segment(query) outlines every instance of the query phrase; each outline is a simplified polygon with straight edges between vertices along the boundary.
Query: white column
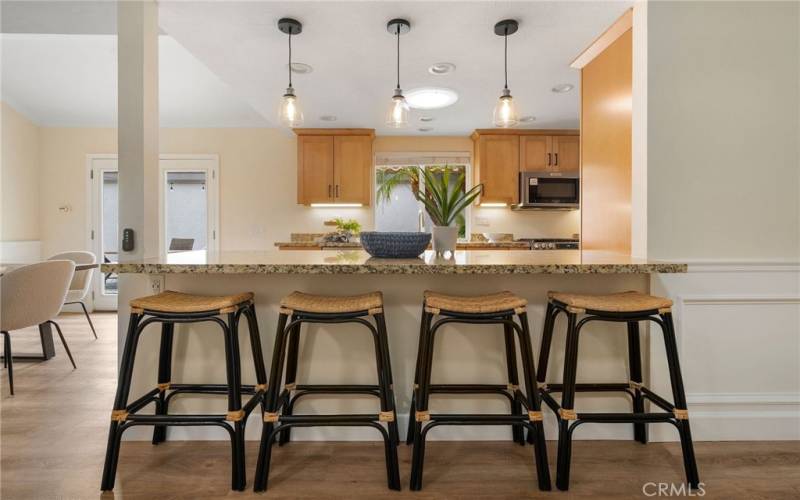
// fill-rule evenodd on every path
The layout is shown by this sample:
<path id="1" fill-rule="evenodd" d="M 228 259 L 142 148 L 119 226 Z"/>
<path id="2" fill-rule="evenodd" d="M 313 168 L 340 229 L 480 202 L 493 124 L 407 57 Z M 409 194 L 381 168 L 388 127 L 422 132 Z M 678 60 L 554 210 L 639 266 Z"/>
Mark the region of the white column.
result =
<path id="1" fill-rule="evenodd" d="M 134 230 L 135 244 L 133 251 L 124 252 L 120 243 L 119 261 L 128 261 L 158 255 L 158 145 L 159 124 L 158 103 L 158 7 L 155 1 L 146 0 L 133 2 L 118 2 L 118 157 L 119 179 L 119 237 L 121 242 L 123 229 L 130 228 Z"/>

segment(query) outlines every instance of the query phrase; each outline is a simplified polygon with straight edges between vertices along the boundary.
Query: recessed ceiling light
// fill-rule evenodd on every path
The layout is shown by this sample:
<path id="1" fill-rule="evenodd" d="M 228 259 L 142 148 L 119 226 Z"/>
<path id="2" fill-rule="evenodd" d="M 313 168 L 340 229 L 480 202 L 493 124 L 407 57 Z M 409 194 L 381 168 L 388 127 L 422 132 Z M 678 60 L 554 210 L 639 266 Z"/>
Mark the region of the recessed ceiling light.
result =
<path id="1" fill-rule="evenodd" d="M 520 118 L 519 121 L 523 123 L 528 123 L 532 122 L 536 120 L 536 117 L 531 115 L 527 115 Z"/>
<path id="2" fill-rule="evenodd" d="M 435 120 L 435 118 L 430 116 L 421 116 L 420 118 L 419 116 L 419 121 L 424 122 L 431 122 Z"/>
<path id="3" fill-rule="evenodd" d="M 431 65 L 428 69 L 428 73 L 435 75 L 443 75 L 451 73 L 455 71 L 456 67 L 453 63 L 445 62 L 442 62 Z"/>
<path id="4" fill-rule="evenodd" d="M 429 132 L 435 129 L 432 128 L 434 127 L 422 127 L 418 128 L 418 131 L 423 132 Z"/>
<path id="5" fill-rule="evenodd" d="M 574 89 L 574 85 L 566 83 L 563 84 L 559 84 L 555 86 L 550 90 L 555 93 L 565 93 L 570 91 Z"/>
<path id="6" fill-rule="evenodd" d="M 293 73 L 298 74 L 307 74 L 312 72 L 313 70 L 312 66 L 304 63 L 297 62 L 293 62 L 291 65 L 291 69 Z"/>
<path id="7" fill-rule="evenodd" d="M 452 89 L 437 87 L 423 87 L 412 89 L 406 92 L 406 100 L 410 107 L 417 109 L 438 109 L 450 106 L 458 100 L 458 94 Z"/>
<path id="8" fill-rule="evenodd" d="M 333 115 L 322 115 L 321 117 L 320 115 L 320 120 L 328 122 L 332 122 L 337 120 L 337 117 Z"/>

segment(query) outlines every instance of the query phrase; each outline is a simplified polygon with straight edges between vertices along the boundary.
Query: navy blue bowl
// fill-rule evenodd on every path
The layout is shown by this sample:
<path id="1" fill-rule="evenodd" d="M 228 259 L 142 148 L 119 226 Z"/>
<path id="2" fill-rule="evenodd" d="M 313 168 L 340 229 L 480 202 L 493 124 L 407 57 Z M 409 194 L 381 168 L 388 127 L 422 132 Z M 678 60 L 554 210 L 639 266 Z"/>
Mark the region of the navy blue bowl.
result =
<path id="1" fill-rule="evenodd" d="M 372 256 L 382 258 L 416 258 L 425 251 L 431 239 L 431 233 L 409 232 L 382 232 L 372 231 L 370 232 L 361 232 L 360 237 L 361 243 L 364 249 Z"/>

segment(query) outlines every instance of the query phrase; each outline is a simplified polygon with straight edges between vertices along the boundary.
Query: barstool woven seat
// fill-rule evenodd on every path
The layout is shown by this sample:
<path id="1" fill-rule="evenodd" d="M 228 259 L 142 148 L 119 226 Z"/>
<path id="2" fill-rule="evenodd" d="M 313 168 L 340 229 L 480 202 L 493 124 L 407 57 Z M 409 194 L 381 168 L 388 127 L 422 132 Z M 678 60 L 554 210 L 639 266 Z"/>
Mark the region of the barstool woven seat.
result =
<path id="1" fill-rule="evenodd" d="M 111 419 L 101 490 L 108 491 L 114 488 L 122 434 L 133 426 L 149 425 L 154 427 L 152 441 L 153 445 L 166 441 L 168 426 L 210 426 L 223 428 L 230 436 L 232 447 L 231 470 L 231 487 L 235 490 L 244 490 L 246 483 L 245 462 L 245 423 L 251 412 L 262 405 L 267 389 L 267 379 L 256 316 L 253 294 L 248 292 L 222 296 L 203 296 L 171 291 L 130 300 L 130 319 L 120 363 L 118 383 Z M 176 323 L 216 323 L 223 336 L 226 374 L 225 383 L 176 383 L 172 381 L 173 341 Z M 136 353 L 140 338 L 151 324 L 161 325 L 157 385 L 137 398 L 129 402 Z M 187 394 L 201 394 L 227 396 L 227 411 L 200 414 L 170 413 L 169 408 L 174 398 Z M 256 385 L 242 385 L 238 327 L 243 315 L 247 322 L 256 378 Z M 139 412 L 150 404 L 156 406 L 153 413 Z M 243 395 L 250 396 L 243 405 Z"/>
<path id="2" fill-rule="evenodd" d="M 282 299 L 280 303 L 282 309 L 287 310 L 289 315 L 294 311 L 299 311 L 311 313 L 333 314 L 340 313 L 354 313 L 366 311 L 370 314 L 381 312 L 383 305 L 382 292 L 374 292 L 352 296 L 327 296 L 304 293 L 295 291 Z"/>
<path id="3" fill-rule="evenodd" d="M 219 311 L 224 312 L 239 305 L 252 301 L 255 295 L 249 292 L 223 296 L 202 296 L 167 290 L 159 294 L 134 299 L 130 301 L 130 306 L 133 310 L 169 313 L 195 313 L 213 311 Z"/>
<path id="4" fill-rule="evenodd" d="M 527 306 L 527 300 L 516 296 L 510 292 L 504 291 L 490 294 L 467 296 L 451 295 L 430 291 L 424 291 L 424 298 L 425 306 L 430 309 L 432 313 L 437 314 L 447 311 L 466 314 L 480 314 L 506 312 L 519 312 Z"/>
<path id="5" fill-rule="evenodd" d="M 507 291 L 481 295 L 462 296 L 429 291 L 425 291 L 424 296 L 417 357 L 406 442 L 413 445 L 410 486 L 413 491 L 422 489 L 425 450 L 427 434 L 437 427 L 447 425 L 453 426 L 476 425 L 496 426 L 501 425 L 511 426 L 513 442 L 525 446 L 524 430 L 527 429 L 529 442 L 534 445 L 534 460 L 540 490 L 549 490 L 551 486 L 548 467 L 540 397 L 537 389 L 535 368 L 526 309 L 527 301 Z M 503 332 L 508 382 L 499 384 L 477 383 L 431 383 L 435 339 L 443 332 L 441 326 L 454 324 L 493 325 L 495 333 Z M 508 413 L 493 414 L 481 413 L 441 413 L 428 411 L 430 396 L 439 394 L 460 395 L 496 395 L 506 399 L 510 407 Z M 519 344 L 524 386 L 520 384 L 517 354 L 517 340 Z"/>
<path id="6" fill-rule="evenodd" d="M 593 311 L 600 312 L 631 312 L 654 311 L 668 311 L 674 303 L 670 299 L 646 294 L 634 291 L 629 291 L 617 293 L 598 295 L 579 294 L 558 292 L 551 292 L 547 293 L 549 299 L 578 310 L 577 312 Z"/>
<path id="7" fill-rule="evenodd" d="M 303 293 L 295 291 L 281 299 L 268 388 L 264 404 L 262 433 L 257 463 L 254 491 L 265 491 L 268 487 L 273 444 L 277 441 L 280 446 L 290 442 L 292 427 L 338 426 L 351 427 L 358 426 L 375 428 L 383 438 L 388 488 L 400 490 L 399 462 L 397 454 L 398 434 L 388 337 L 383 309 L 382 292 L 374 292 L 350 296 L 332 296 Z M 296 382 L 299 362 L 301 327 L 304 323 L 357 324 L 370 332 L 375 349 L 377 376 L 377 384 L 300 384 Z M 363 395 L 377 398 L 380 404 L 379 411 L 371 413 L 341 414 L 296 414 L 294 410 L 297 401 L 315 395 L 339 396 L 348 395 Z M 349 364 L 354 362 L 350 353 L 346 353 Z"/>
<path id="8" fill-rule="evenodd" d="M 537 380 L 542 399 L 556 414 L 559 429 L 556 484 L 560 490 L 569 490 L 572 437 L 576 428 L 584 423 L 632 423 L 634 440 L 644 444 L 648 442 L 647 425 L 651 423 L 670 423 L 678 429 L 680 438 L 687 483 L 693 488 L 698 488 L 699 479 L 690 430 L 686 397 L 678 357 L 678 350 L 671 310 L 672 303 L 670 299 L 633 291 L 599 295 L 549 292 L 540 352 Z M 603 383 L 577 382 L 579 344 L 582 328 L 592 321 L 624 323 L 627 328 L 629 380 L 623 382 Z M 639 322 L 652 322 L 660 326 L 664 336 L 665 348 L 673 398 L 673 403 L 657 394 L 643 384 L 642 361 Z M 582 412 L 575 409 L 576 392 L 623 392 L 632 398 L 632 412 Z M 562 383 L 546 382 L 548 362 L 556 317 L 562 313 L 567 317 L 567 330 Z M 561 402 L 556 401 L 553 393 L 561 393 Z M 651 403 L 650 411 L 645 410 L 645 400 Z"/>

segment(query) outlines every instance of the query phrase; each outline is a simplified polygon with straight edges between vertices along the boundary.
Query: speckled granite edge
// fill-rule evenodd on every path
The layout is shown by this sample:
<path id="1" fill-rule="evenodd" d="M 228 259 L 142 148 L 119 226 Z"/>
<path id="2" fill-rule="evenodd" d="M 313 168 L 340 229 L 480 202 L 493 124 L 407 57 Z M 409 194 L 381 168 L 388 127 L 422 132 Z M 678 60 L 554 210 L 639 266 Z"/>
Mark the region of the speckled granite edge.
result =
<path id="1" fill-rule="evenodd" d="M 307 275 L 384 274 L 427 275 L 557 274 L 637 274 L 660 273 L 686 273 L 689 265 L 672 263 L 624 264 L 532 264 L 510 265 L 435 263 L 431 264 L 406 260 L 399 262 L 388 262 L 383 260 L 361 264 L 164 264 L 132 263 L 101 264 L 101 272 L 144 274 L 302 274 Z"/>
<path id="2" fill-rule="evenodd" d="M 317 248 L 321 249 L 326 248 L 344 248 L 359 249 L 363 246 L 358 242 L 328 242 L 306 241 L 294 241 L 290 242 L 276 242 L 274 245 L 279 248 L 291 249 L 306 248 L 312 249 Z M 457 249 L 514 249 L 529 250 L 531 245 L 525 242 L 505 241 L 491 243 L 487 241 L 471 241 L 469 242 L 461 242 L 457 244 Z"/>

